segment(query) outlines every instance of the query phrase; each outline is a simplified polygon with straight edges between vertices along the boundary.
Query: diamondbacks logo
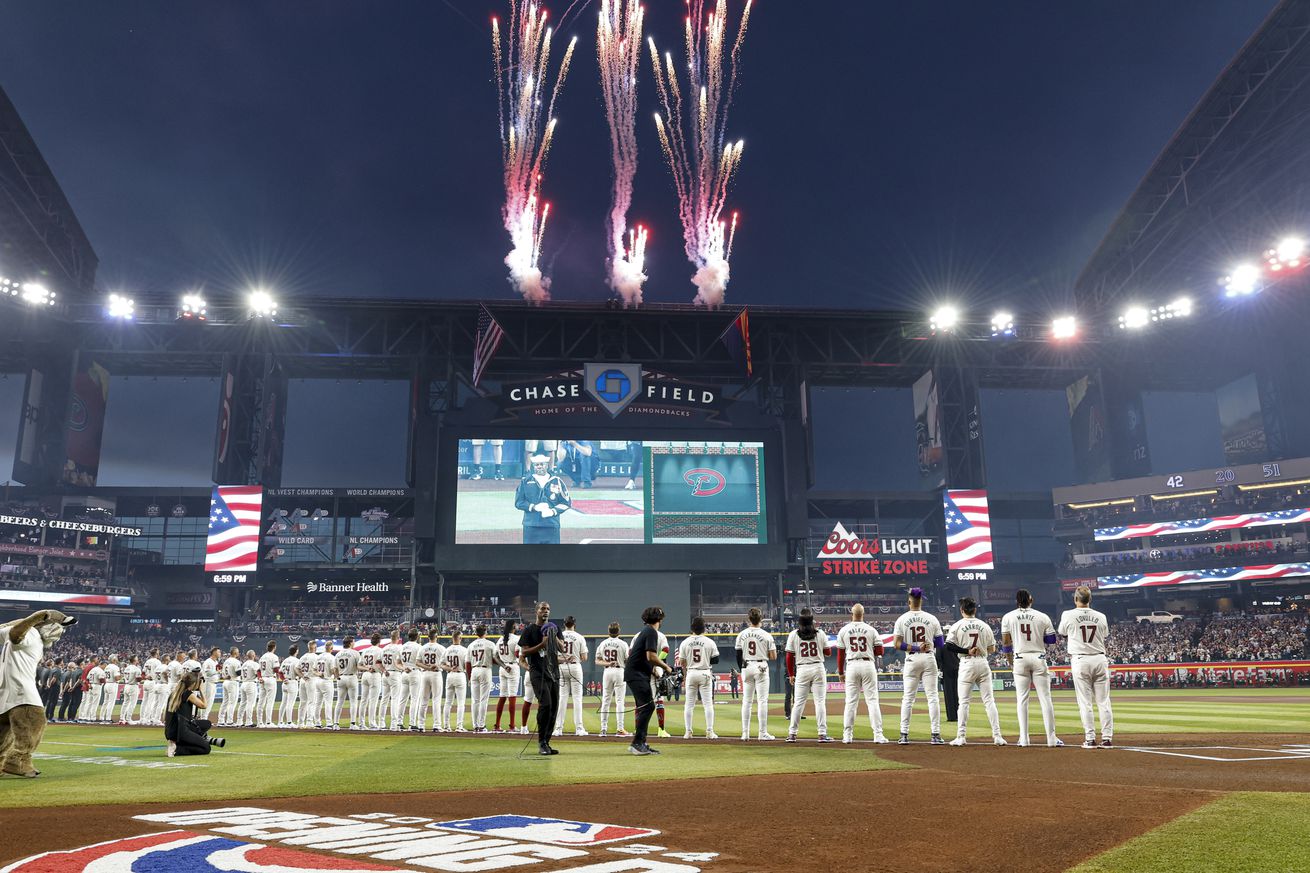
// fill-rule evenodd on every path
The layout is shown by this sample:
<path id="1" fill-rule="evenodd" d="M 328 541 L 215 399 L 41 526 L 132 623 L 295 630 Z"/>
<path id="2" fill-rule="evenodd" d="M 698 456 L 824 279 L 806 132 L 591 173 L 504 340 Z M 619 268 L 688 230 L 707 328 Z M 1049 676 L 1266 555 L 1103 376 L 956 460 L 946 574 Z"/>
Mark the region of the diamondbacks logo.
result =
<path id="1" fill-rule="evenodd" d="M 617 417 L 640 393 L 642 384 L 642 367 L 638 364 L 620 364 L 586 363 L 584 367 L 583 385 L 588 394 L 592 397 L 613 417 Z"/>
<path id="2" fill-rule="evenodd" d="M 683 477 L 684 481 L 692 488 L 692 497 L 709 497 L 720 493 L 726 488 L 726 480 L 723 474 L 716 470 L 708 468 L 695 468 L 684 472 Z"/>

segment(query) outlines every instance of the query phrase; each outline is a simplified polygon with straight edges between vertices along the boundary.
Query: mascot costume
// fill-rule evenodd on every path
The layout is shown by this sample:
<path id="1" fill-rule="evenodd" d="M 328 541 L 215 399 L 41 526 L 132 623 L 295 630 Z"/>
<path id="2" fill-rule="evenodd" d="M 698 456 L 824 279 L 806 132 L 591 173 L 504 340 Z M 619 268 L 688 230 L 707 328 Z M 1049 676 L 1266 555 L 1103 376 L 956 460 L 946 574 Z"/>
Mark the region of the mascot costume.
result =
<path id="1" fill-rule="evenodd" d="M 56 610 L 42 610 L 20 620 L 0 625 L 0 749 L 0 774 L 34 778 L 40 773 L 32 767 L 32 754 L 38 746 L 46 725 L 45 713 L 35 679 L 36 670 L 46 650 L 60 639 L 65 629 L 75 623 L 76 619 Z"/>

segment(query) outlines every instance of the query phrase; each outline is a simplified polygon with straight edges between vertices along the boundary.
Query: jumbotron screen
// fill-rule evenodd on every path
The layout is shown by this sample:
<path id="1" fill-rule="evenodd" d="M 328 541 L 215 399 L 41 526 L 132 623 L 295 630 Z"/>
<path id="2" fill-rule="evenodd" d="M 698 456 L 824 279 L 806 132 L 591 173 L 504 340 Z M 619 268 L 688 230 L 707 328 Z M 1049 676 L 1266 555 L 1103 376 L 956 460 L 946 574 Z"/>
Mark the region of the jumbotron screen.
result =
<path id="1" fill-rule="evenodd" d="M 763 544 L 767 542 L 764 446 L 761 442 L 474 439 L 459 440 L 455 544 L 560 544 L 583 545 L 664 544 Z"/>

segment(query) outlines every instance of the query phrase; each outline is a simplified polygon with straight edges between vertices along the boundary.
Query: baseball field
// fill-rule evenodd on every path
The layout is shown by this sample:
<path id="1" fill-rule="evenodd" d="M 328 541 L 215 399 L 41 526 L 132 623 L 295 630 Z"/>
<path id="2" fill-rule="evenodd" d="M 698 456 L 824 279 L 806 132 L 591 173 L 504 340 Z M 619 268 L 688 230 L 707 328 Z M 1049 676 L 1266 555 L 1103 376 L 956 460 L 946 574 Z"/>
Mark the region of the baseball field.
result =
<path id="1" fill-rule="evenodd" d="M 975 700 L 967 747 L 929 746 L 925 703 L 916 705 L 909 746 L 872 744 L 867 712 L 859 715 L 855 744 L 817 744 L 813 709 L 801 724 L 800 743 L 740 741 L 739 701 L 720 698 L 715 707 L 718 741 L 684 740 L 682 705 L 669 704 L 666 724 L 674 739 L 654 740 L 661 756 L 631 757 L 623 740 L 598 738 L 597 700 L 587 699 L 587 738 L 557 739 L 558 757 L 536 757 L 534 737 L 500 735 L 224 730 L 229 746 L 206 757 L 168 759 L 160 728 L 51 725 L 39 750 L 39 779 L 0 779 L 0 864 L 4 870 L 438 870 L 645 871 L 670 873 L 831 869 L 919 871 L 1303 871 L 1310 809 L 1310 691 L 1302 689 L 1114 692 L 1116 748 L 1082 750 L 1076 705 L 1070 692 L 1056 692 L 1058 728 L 1066 748 L 993 746 L 982 707 Z M 997 693 L 1004 731 L 1013 744 L 1017 736 L 1013 693 Z M 886 734 L 896 737 L 900 695 L 882 695 Z M 830 732 L 840 736 L 842 702 L 829 698 Z M 771 733 L 786 736 L 780 698 L 774 698 Z M 695 734 L 704 734 L 702 712 L 696 711 Z"/>

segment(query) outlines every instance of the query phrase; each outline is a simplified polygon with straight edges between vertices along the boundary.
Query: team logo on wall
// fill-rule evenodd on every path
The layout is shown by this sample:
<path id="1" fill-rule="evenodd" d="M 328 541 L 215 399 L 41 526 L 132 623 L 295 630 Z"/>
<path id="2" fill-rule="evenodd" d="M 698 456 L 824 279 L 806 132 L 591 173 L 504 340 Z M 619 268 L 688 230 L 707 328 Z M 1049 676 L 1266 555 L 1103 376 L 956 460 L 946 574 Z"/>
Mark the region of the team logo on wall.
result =
<path id="1" fill-rule="evenodd" d="M 695 468 L 684 473 L 683 479 L 692 489 L 692 497 L 708 497 L 718 494 L 723 491 L 726 486 L 726 479 L 724 475 L 716 470 L 708 468 Z"/>
<path id="2" fill-rule="evenodd" d="M 642 385 L 642 365 L 630 363 L 622 364 L 588 363 L 584 365 L 584 389 L 592 397 L 613 417 L 617 417 L 640 393 Z"/>

